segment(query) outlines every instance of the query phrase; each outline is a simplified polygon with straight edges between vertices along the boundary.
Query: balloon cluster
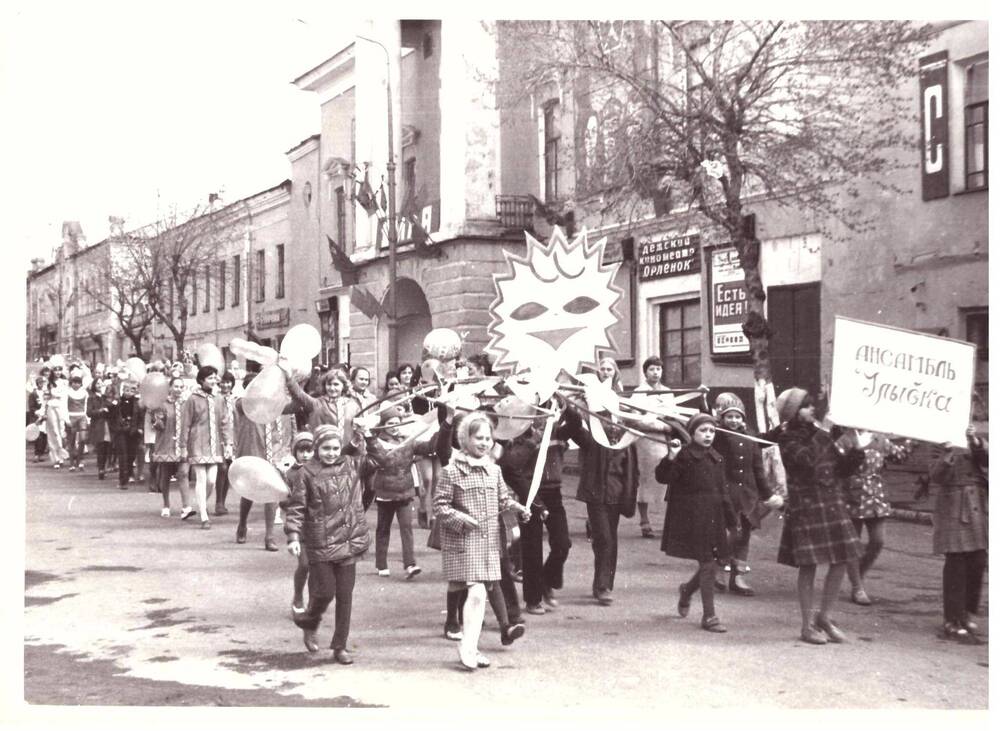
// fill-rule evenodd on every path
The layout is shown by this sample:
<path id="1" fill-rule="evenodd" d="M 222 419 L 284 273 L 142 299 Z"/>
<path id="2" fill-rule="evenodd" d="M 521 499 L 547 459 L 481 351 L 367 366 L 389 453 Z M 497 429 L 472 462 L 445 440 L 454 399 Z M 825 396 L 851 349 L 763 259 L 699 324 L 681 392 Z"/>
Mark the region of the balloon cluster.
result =
<path id="1" fill-rule="evenodd" d="M 246 388 L 242 402 L 247 417 L 259 424 L 266 424 L 280 417 L 290 400 L 286 386 L 284 373 L 277 364 L 279 351 L 237 338 L 230 342 L 230 348 L 235 355 L 260 362 L 263 367 Z M 302 323 L 291 328 L 281 343 L 280 356 L 289 361 L 293 377 L 300 379 L 307 377 L 311 371 L 313 358 L 320 353 L 322 345 L 319 333 L 313 326 Z"/>

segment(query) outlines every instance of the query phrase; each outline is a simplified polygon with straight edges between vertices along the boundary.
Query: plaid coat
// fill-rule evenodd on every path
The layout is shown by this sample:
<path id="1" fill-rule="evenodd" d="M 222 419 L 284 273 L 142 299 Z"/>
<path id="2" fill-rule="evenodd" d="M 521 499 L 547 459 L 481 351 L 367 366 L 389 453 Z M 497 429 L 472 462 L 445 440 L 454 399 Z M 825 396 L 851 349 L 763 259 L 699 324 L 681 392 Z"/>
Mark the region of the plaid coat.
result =
<path id="1" fill-rule="evenodd" d="M 847 511 L 845 479 L 859 467 L 864 457 L 862 450 L 852 449 L 842 453 L 838 450 L 831 435 L 811 424 L 792 421 L 780 426 L 769 437 L 778 443 L 787 474 L 788 499 L 778 556 L 778 563 L 794 566 L 844 562 L 861 557 L 861 545 Z"/>
<path id="2" fill-rule="evenodd" d="M 956 455 L 953 451 L 938 450 L 930 469 L 930 480 L 939 487 L 935 503 L 933 542 L 933 551 L 938 554 L 968 552 L 988 549 L 988 483 L 983 471 L 988 465 L 988 445 L 981 439 L 970 445 L 970 451 Z"/>
<path id="3" fill-rule="evenodd" d="M 513 499 L 497 465 L 491 462 L 481 465 L 470 464 L 464 453 L 457 453 L 441 473 L 434 499 L 434 514 L 440 525 L 443 568 L 444 578 L 449 581 L 480 582 L 499 581 L 501 577 L 500 560 L 501 542 L 499 516 L 501 510 L 520 506 Z M 479 524 L 473 527 L 469 518 Z"/>

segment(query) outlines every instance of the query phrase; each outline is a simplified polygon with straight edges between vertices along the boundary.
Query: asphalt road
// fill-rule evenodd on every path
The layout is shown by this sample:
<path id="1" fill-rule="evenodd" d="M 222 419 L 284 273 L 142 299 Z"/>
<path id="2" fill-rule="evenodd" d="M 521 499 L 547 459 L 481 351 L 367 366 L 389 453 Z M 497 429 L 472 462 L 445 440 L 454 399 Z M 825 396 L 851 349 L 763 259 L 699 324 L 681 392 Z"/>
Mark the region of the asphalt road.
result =
<path id="1" fill-rule="evenodd" d="M 230 495 L 230 516 L 213 519 L 213 530 L 159 516 L 160 500 L 141 484 L 120 492 L 112 478 L 99 483 L 92 469 L 81 475 L 29 463 L 27 470 L 25 572 L 25 699 L 33 704 L 164 705 L 294 705 L 375 706 L 415 711 L 449 705 L 535 706 L 580 711 L 626 708 L 662 717 L 666 709 L 986 709 L 988 702 L 988 646 L 962 646 L 939 639 L 941 558 L 930 554 L 930 526 L 893 522 L 888 526 L 888 547 L 867 580 L 875 605 L 863 609 L 843 599 L 834 616 L 851 637 L 848 645 L 816 647 L 799 642 L 794 570 L 774 563 L 781 522 L 771 516 L 752 544 L 754 599 L 719 594 L 716 611 L 731 631 L 720 636 L 700 630 L 698 598 L 687 620 L 676 616 L 676 587 L 695 567 L 660 553 L 658 541 L 640 538 L 637 520 L 623 522 L 614 605 L 600 608 L 589 595 L 592 554 L 583 532 L 583 506 L 567 498 L 573 544 L 559 610 L 542 617 L 528 616 L 528 633 L 509 648 L 501 647 L 490 611 L 481 644 L 494 666 L 471 674 L 457 669 L 456 644 L 442 638 L 444 591 L 438 552 L 425 548 L 426 530 L 416 530 L 418 559 L 425 572 L 412 582 L 403 579 L 397 534 L 391 543 L 389 579 L 376 576 L 371 556 L 359 565 L 350 644 L 358 662 L 349 668 L 332 664 L 328 650 L 309 656 L 288 614 L 294 558 L 263 551 L 262 512 L 254 511 L 248 544 L 234 544 L 236 495 Z M 332 615 L 320 626 L 322 647 L 330 641 Z M 565 493 L 572 495 L 576 478 L 569 477 Z M 662 525 L 662 505 L 653 514 Z"/>

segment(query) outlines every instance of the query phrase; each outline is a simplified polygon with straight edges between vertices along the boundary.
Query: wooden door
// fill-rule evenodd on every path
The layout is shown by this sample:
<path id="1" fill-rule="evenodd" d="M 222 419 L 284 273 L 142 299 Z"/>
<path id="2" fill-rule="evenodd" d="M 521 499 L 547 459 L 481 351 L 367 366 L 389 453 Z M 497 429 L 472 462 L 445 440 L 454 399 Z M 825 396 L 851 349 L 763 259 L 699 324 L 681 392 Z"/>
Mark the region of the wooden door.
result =
<path id="1" fill-rule="evenodd" d="M 820 283 L 809 284 L 782 286 L 768 288 L 767 312 L 772 332 L 770 347 L 772 378 L 777 393 L 794 386 L 804 388 L 814 395 L 819 391 L 820 382 Z"/>

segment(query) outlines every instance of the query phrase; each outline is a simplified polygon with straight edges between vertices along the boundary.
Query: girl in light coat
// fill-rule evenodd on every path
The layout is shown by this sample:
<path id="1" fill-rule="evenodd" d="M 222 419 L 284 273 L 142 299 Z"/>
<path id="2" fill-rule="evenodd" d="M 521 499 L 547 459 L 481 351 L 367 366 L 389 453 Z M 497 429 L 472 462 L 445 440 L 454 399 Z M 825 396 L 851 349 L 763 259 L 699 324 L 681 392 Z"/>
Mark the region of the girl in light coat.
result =
<path id="1" fill-rule="evenodd" d="M 210 488 L 216 481 L 218 465 L 223 462 L 224 429 L 228 428 L 222 397 L 213 393 L 219 379 L 217 369 L 211 366 L 203 366 L 197 370 L 196 380 L 198 387 L 185 401 L 182 413 L 181 437 L 183 445 L 182 457 L 193 469 L 195 480 L 195 493 L 202 529 L 209 529 L 211 525 L 207 511 L 207 499 Z M 182 519 L 189 516 L 182 514 Z"/>

